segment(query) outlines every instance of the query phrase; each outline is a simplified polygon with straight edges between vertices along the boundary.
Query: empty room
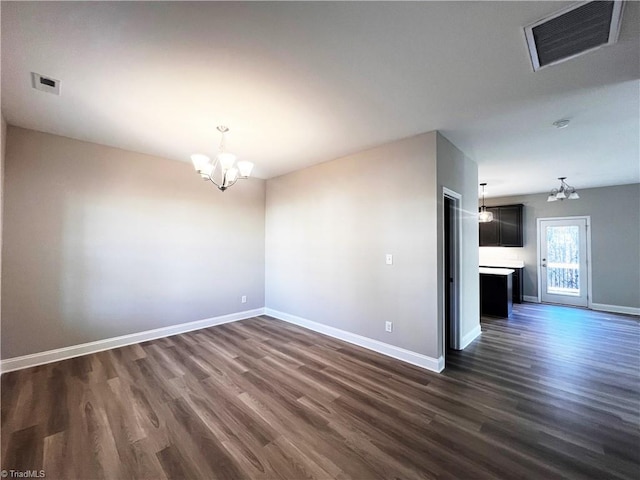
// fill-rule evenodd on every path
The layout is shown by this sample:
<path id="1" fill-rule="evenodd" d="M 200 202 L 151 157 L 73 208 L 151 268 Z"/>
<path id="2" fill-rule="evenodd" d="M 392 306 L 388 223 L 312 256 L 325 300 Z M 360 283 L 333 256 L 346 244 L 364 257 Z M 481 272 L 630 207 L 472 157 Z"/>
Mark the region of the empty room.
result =
<path id="1" fill-rule="evenodd" d="M 569 2 L 0 2 L 1 145 L 0 182 L 0 474 L 1 478 L 125 479 L 637 479 L 640 473 L 640 3 L 617 1 Z"/>

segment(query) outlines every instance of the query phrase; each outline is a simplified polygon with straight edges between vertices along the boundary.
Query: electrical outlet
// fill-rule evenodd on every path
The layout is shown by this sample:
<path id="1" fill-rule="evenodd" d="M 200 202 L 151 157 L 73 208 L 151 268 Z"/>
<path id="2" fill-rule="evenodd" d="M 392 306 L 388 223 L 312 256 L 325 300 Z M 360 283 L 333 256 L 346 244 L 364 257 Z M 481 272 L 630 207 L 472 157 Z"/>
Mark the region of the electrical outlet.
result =
<path id="1" fill-rule="evenodd" d="M 241 298 L 241 303 L 245 303 L 247 302 L 247 298 L 244 294 Z"/>
<path id="2" fill-rule="evenodd" d="M 393 255 L 391 254 L 386 254 L 386 264 L 388 265 L 392 265 L 393 263 Z"/>
<path id="3" fill-rule="evenodd" d="M 385 324 L 385 331 L 388 332 L 392 332 L 393 329 L 393 325 L 391 321 L 386 321 Z"/>

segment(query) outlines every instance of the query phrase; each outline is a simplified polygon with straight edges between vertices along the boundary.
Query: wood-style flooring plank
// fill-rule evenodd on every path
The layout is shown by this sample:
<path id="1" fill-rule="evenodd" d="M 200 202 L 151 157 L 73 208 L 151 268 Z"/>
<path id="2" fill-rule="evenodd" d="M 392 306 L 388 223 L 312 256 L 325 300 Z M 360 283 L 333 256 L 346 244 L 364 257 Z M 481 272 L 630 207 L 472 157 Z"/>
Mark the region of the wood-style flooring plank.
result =
<path id="1" fill-rule="evenodd" d="M 263 316 L 10 373 L 2 375 L 0 438 L 1 470 L 44 470 L 47 479 L 302 479 L 534 479 L 640 479 L 640 329 L 637 317 L 546 305 L 517 304 L 510 319 L 482 318 L 482 336 L 462 352 L 447 351 L 445 372 L 437 374 L 295 326 Z"/>

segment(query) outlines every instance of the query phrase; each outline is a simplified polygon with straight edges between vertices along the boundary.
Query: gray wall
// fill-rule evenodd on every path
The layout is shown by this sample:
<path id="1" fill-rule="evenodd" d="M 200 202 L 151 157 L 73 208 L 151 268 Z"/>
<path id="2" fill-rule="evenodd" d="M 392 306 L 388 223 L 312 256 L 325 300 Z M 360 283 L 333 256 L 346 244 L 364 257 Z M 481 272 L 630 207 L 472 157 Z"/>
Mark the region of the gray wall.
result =
<path id="1" fill-rule="evenodd" d="M 257 308 L 264 307 L 264 251 L 265 181 L 254 179 L 239 182 L 235 187 L 223 193 L 198 178 L 191 165 L 9 126 L 7 140 L 5 180 L 2 311 L 2 359 Z M 240 304 L 241 295 L 247 295 L 248 303 Z"/>
<path id="2" fill-rule="evenodd" d="M 478 165 L 467 157 L 442 135 L 438 133 L 437 139 L 438 220 L 438 271 L 443 272 L 443 208 L 442 195 L 443 187 L 447 187 L 462 196 L 462 231 L 460 243 L 461 256 L 460 273 L 460 300 L 461 338 L 479 327 L 480 322 L 479 299 L 478 249 L 479 241 L 479 234 L 477 217 Z M 443 274 L 439 274 L 438 279 L 438 289 L 440 293 L 440 298 L 444 298 Z M 442 318 L 442 305 L 440 301 L 438 316 Z"/>
<path id="3" fill-rule="evenodd" d="M 636 308 L 640 307 L 640 184 L 587 189 L 578 189 L 581 199 L 552 202 L 547 202 L 547 194 L 528 195 L 486 199 L 487 206 L 521 203 L 525 204 L 525 244 L 523 248 L 489 249 L 489 255 L 499 254 L 504 251 L 503 255 L 524 260 L 525 264 L 524 295 L 537 296 L 537 218 L 587 215 L 591 215 L 592 284 L 593 303 Z"/>
<path id="4" fill-rule="evenodd" d="M 431 132 L 318 165 L 267 181 L 266 238 L 266 307 L 371 338 L 435 358 L 439 356 L 437 331 L 438 313 L 437 307 L 438 291 L 436 218 L 436 133 Z M 395 331 L 386 334 L 384 325 L 387 320 L 393 321 Z M 393 266 L 385 265 L 386 253 L 393 253 Z"/>

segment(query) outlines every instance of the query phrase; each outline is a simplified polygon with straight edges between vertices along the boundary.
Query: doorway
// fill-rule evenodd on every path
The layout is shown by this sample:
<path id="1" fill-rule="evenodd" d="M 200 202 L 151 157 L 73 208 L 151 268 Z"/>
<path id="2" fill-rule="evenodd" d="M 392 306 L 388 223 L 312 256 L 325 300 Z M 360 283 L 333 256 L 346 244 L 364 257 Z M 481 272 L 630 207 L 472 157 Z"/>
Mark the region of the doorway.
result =
<path id="1" fill-rule="evenodd" d="M 460 260 L 461 250 L 460 246 L 461 236 L 461 195 L 443 187 L 443 284 L 444 288 L 442 341 L 444 358 L 448 349 L 460 349 L 461 342 L 460 337 Z"/>
<path id="2" fill-rule="evenodd" d="M 541 302 L 583 307 L 589 307 L 589 292 L 591 287 L 590 260 L 589 217 L 567 217 L 563 218 L 554 218 L 538 219 L 538 282 L 539 298 Z"/>

